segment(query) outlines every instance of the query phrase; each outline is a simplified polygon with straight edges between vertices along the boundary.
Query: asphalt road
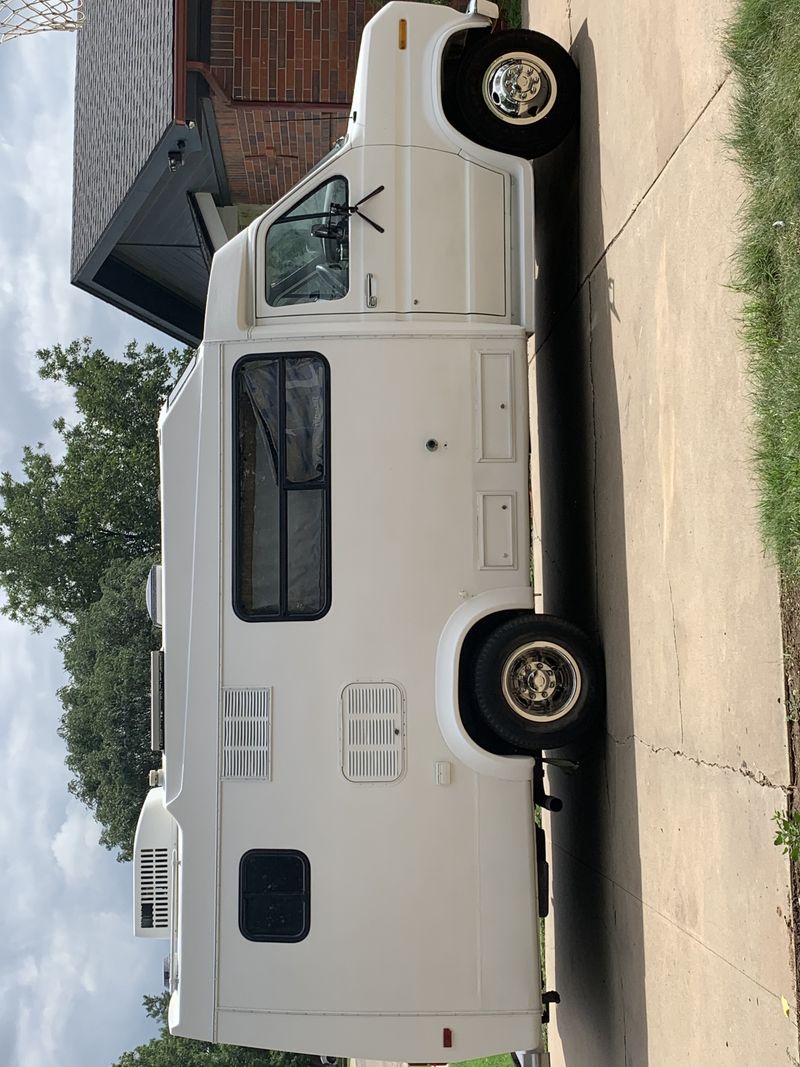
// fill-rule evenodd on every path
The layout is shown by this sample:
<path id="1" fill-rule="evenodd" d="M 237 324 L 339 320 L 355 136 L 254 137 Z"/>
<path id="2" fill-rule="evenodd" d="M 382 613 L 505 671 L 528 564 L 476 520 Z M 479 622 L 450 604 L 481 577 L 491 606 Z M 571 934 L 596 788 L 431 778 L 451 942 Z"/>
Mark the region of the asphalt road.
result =
<path id="1" fill-rule="evenodd" d="M 724 144 L 732 86 L 718 46 L 721 24 L 733 9 L 728 0 L 609 4 L 603 0 L 541 0 L 532 6 L 530 24 L 570 46 L 582 76 L 582 125 L 573 140 L 536 164 L 538 304 L 532 368 L 538 390 L 544 606 L 600 633 L 607 665 L 607 717 L 573 777 L 552 769 L 550 789 L 565 800 L 564 811 L 550 819 L 552 896 L 548 935 L 548 983 L 562 994 L 550 1035 L 554 1067 L 783 1066 L 799 1063 L 788 865 L 773 842 L 773 813 L 784 806 L 789 773 L 777 575 L 761 547 L 751 472 L 746 358 L 737 337 L 738 296 L 728 287 L 742 185 Z"/>

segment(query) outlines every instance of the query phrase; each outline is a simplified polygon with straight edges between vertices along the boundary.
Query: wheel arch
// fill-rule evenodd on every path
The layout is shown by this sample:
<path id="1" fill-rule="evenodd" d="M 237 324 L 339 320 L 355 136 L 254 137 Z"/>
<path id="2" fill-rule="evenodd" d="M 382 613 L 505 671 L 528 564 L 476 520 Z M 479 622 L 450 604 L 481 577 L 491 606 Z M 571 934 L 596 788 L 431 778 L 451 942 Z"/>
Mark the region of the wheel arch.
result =
<path id="1" fill-rule="evenodd" d="M 533 610 L 534 599 L 532 588 L 525 586 L 488 591 L 465 600 L 450 616 L 441 633 L 436 651 L 435 674 L 435 702 L 438 725 L 448 748 L 457 759 L 478 773 L 508 780 L 526 780 L 532 777 L 534 759 L 529 755 L 522 754 L 497 739 L 493 740 L 496 751 L 489 750 L 475 738 L 480 735 L 471 719 L 467 695 L 462 692 L 462 661 L 472 638 L 483 629 L 482 622 L 495 624 L 510 615 Z"/>

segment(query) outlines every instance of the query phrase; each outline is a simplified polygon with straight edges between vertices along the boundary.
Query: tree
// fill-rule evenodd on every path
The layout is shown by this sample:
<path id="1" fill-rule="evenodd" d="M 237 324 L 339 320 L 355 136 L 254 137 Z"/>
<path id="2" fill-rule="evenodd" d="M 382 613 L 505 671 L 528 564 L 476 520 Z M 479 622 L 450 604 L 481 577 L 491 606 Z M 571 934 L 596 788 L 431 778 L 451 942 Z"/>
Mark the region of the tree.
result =
<path id="1" fill-rule="evenodd" d="M 58 694 L 64 709 L 59 732 L 67 746 L 66 764 L 74 776 L 68 789 L 91 809 L 102 828 L 100 842 L 109 849 L 117 848 L 120 861 L 132 858 L 135 827 L 148 784 L 148 770 L 158 765 L 159 757 L 150 750 L 149 679 L 150 650 L 160 647 L 160 636 L 147 615 L 144 596 L 146 579 L 154 557 L 113 561 L 100 582 L 100 599 L 79 613 L 59 644 L 70 681 Z"/>
<path id="2" fill-rule="evenodd" d="M 145 996 L 144 1001 L 146 1013 L 161 1023 L 161 1036 L 122 1055 L 114 1067 L 309 1067 L 318 1061 L 315 1057 L 229 1045 L 218 1045 L 170 1035 L 166 1023 L 166 1013 L 170 995 L 163 993 L 155 996 Z"/>
<path id="3" fill-rule="evenodd" d="M 284 1059 L 292 1059 L 291 1067 L 314 1067 L 317 1057 L 293 1055 L 231 1045 L 216 1045 L 166 1034 L 123 1054 L 114 1067 L 284 1067 Z"/>
<path id="4" fill-rule="evenodd" d="M 5 471 L 0 478 L 0 583 L 8 595 L 2 612 L 39 630 L 52 621 L 68 625 L 100 595 L 100 580 L 114 559 L 132 560 L 158 551 L 159 535 L 157 418 L 159 410 L 191 353 L 175 349 L 167 352 L 150 343 L 141 351 L 134 342 L 127 347 L 121 359 L 112 359 L 86 339 L 38 352 L 40 378 L 63 383 L 72 388 L 79 417 L 73 426 L 61 417 L 53 424 L 64 445 L 63 459 L 57 460 L 41 444 L 23 449 L 21 481 Z"/>

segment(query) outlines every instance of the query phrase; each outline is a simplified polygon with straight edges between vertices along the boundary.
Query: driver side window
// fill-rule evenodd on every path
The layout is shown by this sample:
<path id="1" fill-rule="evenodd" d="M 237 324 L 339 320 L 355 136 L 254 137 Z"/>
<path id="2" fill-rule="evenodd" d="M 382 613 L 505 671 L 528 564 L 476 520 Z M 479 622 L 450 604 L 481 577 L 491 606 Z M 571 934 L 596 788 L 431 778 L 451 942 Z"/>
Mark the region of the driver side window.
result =
<path id="1" fill-rule="evenodd" d="M 342 298 L 347 294 L 349 286 L 349 221 L 347 180 L 336 176 L 306 196 L 270 226 L 266 236 L 266 300 L 271 307 L 278 307 Z"/>

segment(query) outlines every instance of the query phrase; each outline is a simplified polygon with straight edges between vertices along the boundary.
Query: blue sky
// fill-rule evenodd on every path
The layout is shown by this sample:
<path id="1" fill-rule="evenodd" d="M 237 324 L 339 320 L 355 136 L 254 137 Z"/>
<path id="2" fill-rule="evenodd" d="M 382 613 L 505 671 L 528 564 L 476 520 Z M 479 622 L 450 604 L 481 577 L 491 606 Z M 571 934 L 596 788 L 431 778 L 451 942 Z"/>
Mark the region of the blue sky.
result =
<path id="1" fill-rule="evenodd" d="M 0 1061 L 7 1067 L 104 1067 L 155 1032 L 141 1009 L 141 996 L 161 989 L 160 962 L 166 943 L 137 941 L 132 937 L 131 871 L 98 844 L 98 828 L 84 807 L 68 795 L 63 745 L 56 733 L 60 711 L 55 694 L 63 679 L 53 631 L 36 636 L 0 615 L 0 853 L 2 857 L 0 929 Z M 129 339 L 171 341 L 69 285 L 72 160 L 72 107 L 75 43 L 73 34 L 48 33 L 0 44 L 0 390 L 0 469 L 17 473 L 23 444 L 54 443 L 53 419 L 72 410 L 66 391 L 37 377 L 35 349 L 87 335 L 110 353 L 120 352 Z"/>

